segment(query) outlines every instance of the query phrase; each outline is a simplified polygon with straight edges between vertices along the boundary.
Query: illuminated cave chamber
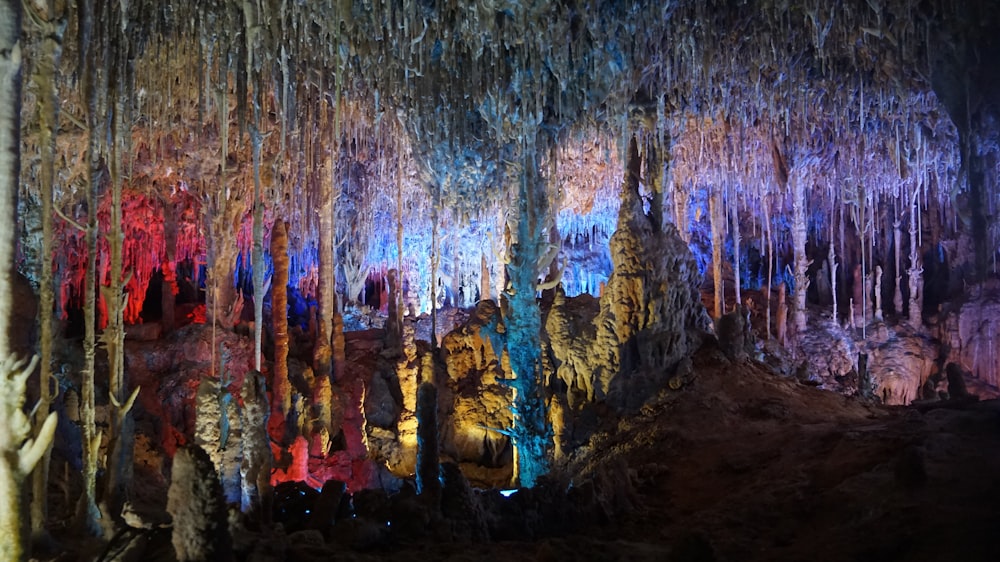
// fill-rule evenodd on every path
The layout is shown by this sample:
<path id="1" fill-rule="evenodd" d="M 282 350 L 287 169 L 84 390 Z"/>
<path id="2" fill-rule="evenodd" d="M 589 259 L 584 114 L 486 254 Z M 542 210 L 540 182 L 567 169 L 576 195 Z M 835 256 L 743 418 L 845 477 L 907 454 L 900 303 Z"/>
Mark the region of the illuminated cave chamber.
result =
<path id="1" fill-rule="evenodd" d="M 82 2 L 80 6 L 34 0 L 24 3 L 21 170 L 17 265 L 22 277 L 13 321 L 50 328 L 19 333 L 18 350 L 42 353 L 41 379 L 58 381 L 29 390 L 60 416 L 49 479 L 69 467 L 90 533 L 107 535 L 123 506 L 165 500 L 175 458 L 191 478 L 218 476 L 219 493 L 253 520 L 302 527 L 320 507 L 331 522 L 345 493 L 369 507 L 375 490 L 406 495 L 413 481 L 444 510 L 474 504 L 471 486 L 496 489 L 582 477 L 580 460 L 596 447 L 590 438 L 657 401 L 694 390 L 693 353 L 714 344 L 732 363 L 762 365 L 813 386 L 889 405 L 997 394 L 1000 377 L 1000 287 L 997 283 L 1000 78 L 997 11 L 990 1 L 907 1 L 451 2 Z M 474 519 L 462 536 L 488 539 L 490 522 Z M 138 479 L 160 492 L 138 496 Z M 51 509 L 71 509 L 65 500 L 51 499 Z M 234 545 L 202 545 L 205 553 Z"/>

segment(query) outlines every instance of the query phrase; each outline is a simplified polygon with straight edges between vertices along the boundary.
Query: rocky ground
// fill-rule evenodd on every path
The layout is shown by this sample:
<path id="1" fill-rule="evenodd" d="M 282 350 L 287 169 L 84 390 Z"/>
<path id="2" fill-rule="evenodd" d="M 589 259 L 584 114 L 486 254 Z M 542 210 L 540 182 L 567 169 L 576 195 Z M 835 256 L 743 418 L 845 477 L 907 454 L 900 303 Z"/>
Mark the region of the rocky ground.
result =
<path id="1" fill-rule="evenodd" d="M 342 503 L 333 527 L 320 531 L 295 518 L 295 510 L 316 509 L 325 501 L 317 493 L 294 506 L 286 502 L 282 530 L 262 532 L 237 531 L 234 541 L 239 559 L 272 560 L 384 559 L 409 560 L 447 559 L 744 561 L 749 560 L 990 560 L 1000 560 L 1000 544 L 992 538 L 1000 520 L 1000 402 L 995 401 L 953 400 L 891 408 L 821 390 L 753 361 L 734 364 L 710 344 L 693 356 L 694 378 L 677 391 L 664 390 L 636 414 L 594 435 L 589 445 L 560 467 L 561 477 L 537 490 L 519 492 L 508 499 L 446 483 L 439 514 L 405 490 L 392 498 L 374 494 Z M 131 533 L 144 539 L 140 557 L 148 562 L 173 559 L 168 528 Z M 96 559 L 133 560 L 137 550 L 112 548 Z M 64 554 L 58 560 L 91 559 L 96 552 L 88 556 Z M 125 535 L 119 544 L 136 541 Z"/>

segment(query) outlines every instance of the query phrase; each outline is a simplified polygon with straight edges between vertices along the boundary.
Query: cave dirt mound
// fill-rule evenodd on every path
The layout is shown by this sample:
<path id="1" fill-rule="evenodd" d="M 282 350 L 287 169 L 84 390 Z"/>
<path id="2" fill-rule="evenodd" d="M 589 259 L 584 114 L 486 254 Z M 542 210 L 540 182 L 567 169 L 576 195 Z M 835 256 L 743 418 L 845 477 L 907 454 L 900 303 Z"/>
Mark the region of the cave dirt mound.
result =
<path id="1" fill-rule="evenodd" d="M 694 380 L 678 393 L 662 394 L 633 417 L 622 419 L 615 430 L 595 436 L 589 449 L 573 462 L 579 474 L 593 474 L 612 466 L 627 467 L 637 509 L 607 526 L 605 536 L 651 554 L 664 546 L 673 560 L 1000 560 L 1000 543 L 992 540 L 1000 515 L 1000 401 L 948 401 L 913 407 L 886 407 L 815 388 L 778 375 L 756 362 L 733 365 L 714 350 L 704 349 L 693 357 Z"/>

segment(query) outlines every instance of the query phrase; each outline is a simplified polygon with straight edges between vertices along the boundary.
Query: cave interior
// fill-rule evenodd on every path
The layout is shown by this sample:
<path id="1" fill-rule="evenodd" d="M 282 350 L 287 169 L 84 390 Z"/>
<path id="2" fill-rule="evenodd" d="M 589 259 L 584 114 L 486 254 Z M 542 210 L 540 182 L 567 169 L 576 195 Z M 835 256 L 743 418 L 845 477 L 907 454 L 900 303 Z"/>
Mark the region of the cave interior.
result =
<path id="1" fill-rule="evenodd" d="M 0 420 L 0 558 L 19 560 L 323 560 L 348 551 L 353 556 L 692 560 L 997 560 L 1000 489 L 1000 275 L 1000 12 L 994 0 L 602 0 L 108 1 L 3 0 L 0 5 L 0 209 L 13 225 L 0 241 L 0 390 L 5 395 Z"/>

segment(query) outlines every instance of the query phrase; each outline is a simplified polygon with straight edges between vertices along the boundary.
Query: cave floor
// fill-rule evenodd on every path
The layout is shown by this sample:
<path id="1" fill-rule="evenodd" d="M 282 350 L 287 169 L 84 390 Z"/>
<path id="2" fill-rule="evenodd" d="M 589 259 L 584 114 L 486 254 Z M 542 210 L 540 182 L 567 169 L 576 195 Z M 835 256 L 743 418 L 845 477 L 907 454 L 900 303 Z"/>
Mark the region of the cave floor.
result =
<path id="1" fill-rule="evenodd" d="M 1000 560 L 1000 544 L 993 539 L 1000 517 L 1000 401 L 884 408 L 773 376 L 759 365 L 731 366 L 712 352 L 701 352 L 694 360 L 698 377 L 688 390 L 630 421 L 610 443 L 612 450 L 623 450 L 628 466 L 637 472 L 640 510 L 616 526 L 621 540 L 644 544 L 672 545 L 677 560 L 699 559 L 698 553 L 713 552 L 716 560 Z"/>
<path id="2" fill-rule="evenodd" d="M 760 364 L 732 365 L 716 352 L 703 350 L 693 359 L 698 378 L 680 392 L 662 396 L 635 416 L 621 419 L 616 430 L 594 438 L 602 444 L 570 465 L 628 467 L 633 491 L 631 513 L 572 535 L 527 543 L 504 542 L 480 545 L 423 545 L 392 552 L 395 559 L 444 559 L 744 561 L 750 560 L 813 561 L 980 561 L 1000 561 L 1000 543 L 994 539 L 1000 518 L 1000 401 L 886 408 L 775 376 Z"/>
<path id="3" fill-rule="evenodd" d="M 393 560 L 504 560 L 831 561 L 1000 561 L 1000 543 L 994 539 L 1000 516 L 1000 401 L 940 403 L 903 407 L 885 407 L 825 391 L 778 376 L 759 363 L 732 365 L 715 350 L 705 349 L 694 356 L 696 379 L 681 391 L 662 395 L 636 415 L 621 419 L 615 429 L 593 438 L 598 445 L 569 463 L 570 470 L 628 470 L 632 510 L 603 524 L 585 527 L 574 534 L 531 542 L 397 545 L 387 551 L 346 554 L 347 559 L 378 560 L 391 553 Z"/>
<path id="4" fill-rule="evenodd" d="M 885 561 L 1000 560 L 1000 543 L 993 538 L 1000 521 L 1000 401 L 919 404 L 907 407 L 886 407 L 824 391 L 778 375 L 760 363 L 732 364 L 710 345 L 693 356 L 695 379 L 678 391 L 664 391 L 634 415 L 621 418 L 616 426 L 600 433 L 563 466 L 571 474 L 603 473 L 621 481 L 627 494 L 614 500 L 623 514 L 597 524 L 582 524 L 568 535 L 527 542 L 502 541 L 482 544 L 390 541 L 369 552 L 357 552 L 332 544 L 304 549 L 285 543 L 267 560 L 485 560 L 665 560 L 669 561 L 830 560 Z M 169 537 L 160 530 L 159 547 L 147 551 L 146 560 L 171 560 Z"/>

